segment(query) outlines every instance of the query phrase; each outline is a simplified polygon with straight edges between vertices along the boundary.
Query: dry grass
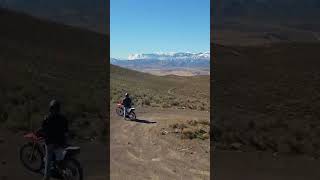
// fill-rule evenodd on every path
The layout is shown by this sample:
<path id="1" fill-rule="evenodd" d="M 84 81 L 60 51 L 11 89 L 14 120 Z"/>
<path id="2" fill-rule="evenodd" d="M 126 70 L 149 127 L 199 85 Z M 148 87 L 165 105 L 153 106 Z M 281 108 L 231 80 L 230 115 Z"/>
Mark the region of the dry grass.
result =
<path id="1" fill-rule="evenodd" d="M 203 140 L 211 138 L 210 137 L 210 122 L 207 120 L 190 120 L 186 122 L 181 122 L 175 123 L 170 125 L 170 130 L 171 128 L 172 132 L 176 134 L 182 138 L 187 139 L 199 139 Z"/>
<path id="2" fill-rule="evenodd" d="M 209 76 L 185 77 L 173 76 L 175 75 L 167 76 L 157 76 L 126 69 L 115 66 L 111 66 L 111 72 L 110 76 L 111 86 L 110 99 L 111 97 L 111 103 L 119 102 L 123 98 L 125 91 L 130 93 L 136 106 L 149 106 L 167 108 L 185 108 L 199 110 L 209 110 L 209 98 L 210 100 L 209 91 Z"/>
<path id="3" fill-rule="evenodd" d="M 94 33 L 88 31 L 39 20 L 33 18 L 25 15 L 0 10 L 0 83 L 0 126 L 16 131 L 27 131 L 38 128 L 48 110 L 48 102 L 53 98 L 57 98 L 62 101 L 63 110 L 71 124 L 71 128 L 76 136 L 83 139 L 89 139 L 104 136 L 105 122 L 104 116 L 106 108 L 106 104 L 104 100 L 107 80 L 106 74 L 106 65 L 103 60 L 107 55 L 106 47 L 107 37 Z"/>
<path id="4" fill-rule="evenodd" d="M 258 150 L 278 152 L 283 152 L 304 153 L 312 155 L 318 154 L 320 149 L 320 134 L 317 133 L 320 126 L 320 116 L 319 112 L 320 104 L 320 81 L 318 52 L 320 48 L 320 44 L 304 43 L 289 43 L 287 44 L 275 44 L 271 46 L 251 47 L 226 47 L 216 46 L 214 52 L 216 52 L 216 57 L 214 73 L 216 78 L 213 80 L 214 102 L 213 112 L 215 117 L 214 122 L 214 138 L 218 147 L 225 149 L 229 149 L 232 143 L 242 143 L 242 150 Z"/>

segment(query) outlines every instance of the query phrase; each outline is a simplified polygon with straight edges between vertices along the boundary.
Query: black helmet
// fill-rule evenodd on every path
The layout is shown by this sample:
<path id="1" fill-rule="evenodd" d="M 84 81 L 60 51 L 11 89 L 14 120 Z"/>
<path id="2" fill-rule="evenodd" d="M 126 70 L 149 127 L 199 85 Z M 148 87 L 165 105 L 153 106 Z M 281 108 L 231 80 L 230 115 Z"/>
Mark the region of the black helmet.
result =
<path id="1" fill-rule="evenodd" d="M 125 93 L 125 97 L 129 97 L 129 94 L 127 93 Z"/>
<path id="2" fill-rule="evenodd" d="M 60 104 L 57 100 L 53 99 L 54 100 L 51 100 L 49 104 L 49 108 L 50 112 L 59 112 L 60 110 Z"/>

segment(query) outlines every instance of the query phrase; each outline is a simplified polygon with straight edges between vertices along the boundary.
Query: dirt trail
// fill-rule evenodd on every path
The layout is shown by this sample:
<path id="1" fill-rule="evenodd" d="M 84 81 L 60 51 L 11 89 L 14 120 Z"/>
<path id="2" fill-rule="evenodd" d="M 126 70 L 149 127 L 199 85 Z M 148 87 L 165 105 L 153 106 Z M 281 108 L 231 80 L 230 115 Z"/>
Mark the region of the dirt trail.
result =
<path id="1" fill-rule="evenodd" d="M 133 179 L 137 179 L 141 180 L 145 179 L 164 180 L 176 179 L 191 180 L 205 180 L 210 179 L 209 173 L 210 169 L 210 157 L 209 140 L 184 140 L 177 137 L 172 133 L 166 134 L 169 131 L 169 125 L 179 120 L 204 119 L 209 119 L 209 113 L 205 112 L 190 111 L 184 110 L 147 108 L 149 109 L 138 109 L 137 113 L 138 121 L 126 121 L 116 115 L 114 109 L 111 109 L 111 127 L 110 152 L 111 180 Z M 161 133 L 165 132 L 165 136 Z"/>
<path id="2" fill-rule="evenodd" d="M 21 134 L 14 134 L 10 132 L 0 129 L 0 176 L 0 180 L 17 180 L 28 179 L 33 180 L 42 179 L 41 175 L 30 172 L 24 168 L 19 159 L 19 147 L 25 142 Z M 84 143 L 86 144 L 78 143 L 73 144 L 81 147 L 81 152 L 79 158 L 84 170 L 84 176 L 85 180 L 105 180 L 107 176 L 106 170 L 107 166 L 106 159 L 107 146 L 103 144 L 99 143 Z"/>

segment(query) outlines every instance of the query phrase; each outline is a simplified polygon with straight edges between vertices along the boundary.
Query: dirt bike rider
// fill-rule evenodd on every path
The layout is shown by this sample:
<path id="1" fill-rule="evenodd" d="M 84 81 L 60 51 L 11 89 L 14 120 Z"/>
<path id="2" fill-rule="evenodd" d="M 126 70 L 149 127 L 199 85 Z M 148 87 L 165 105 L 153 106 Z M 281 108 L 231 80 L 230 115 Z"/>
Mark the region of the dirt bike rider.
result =
<path id="1" fill-rule="evenodd" d="M 131 98 L 130 98 L 128 93 L 125 93 L 125 97 L 122 101 L 123 109 L 124 107 L 123 113 L 124 111 L 123 116 L 124 114 L 124 119 L 125 119 L 127 115 L 126 115 L 129 108 L 130 110 L 132 103 L 132 102 Z"/>
<path id="2" fill-rule="evenodd" d="M 50 174 L 52 163 L 54 157 L 58 160 L 62 160 L 63 152 L 63 148 L 66 144 L 66 139 L 68 131 L 68 123 L 66 119 L 60 112 L 60 103 L 56 100 L 52 100 L 49 105 L 49 113 L 45 119 L 43 120 L 41 129 L 37 132 L 39 132 L 44 136 L 45 140 L 46 149 L 45 162 L 45 166 L 44 175 L 43 179 L 46 180 L 50 179 Z"/>

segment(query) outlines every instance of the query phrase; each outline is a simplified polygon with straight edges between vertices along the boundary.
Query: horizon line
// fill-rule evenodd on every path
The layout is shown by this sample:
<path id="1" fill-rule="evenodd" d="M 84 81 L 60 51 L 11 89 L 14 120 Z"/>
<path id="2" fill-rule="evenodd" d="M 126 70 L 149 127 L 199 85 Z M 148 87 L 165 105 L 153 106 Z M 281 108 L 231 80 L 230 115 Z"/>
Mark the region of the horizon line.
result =
<path id="1" fill-rule="evenodd" d="M 111 58 L 116 59 L 128 59 L 131 57 L 129 56 L 136 55 L 148 55 L 152 54 L 157 55 L 172 55 L 170 54 L 174 55 L 172 54 L 185 53 L 195 54 L 202 53 L 209 53 L 209 55 L 211 51 L 209 50 L 205 51 L 203 51 L 193 52 L 188 51 L 182 52 L 184 51 L 179 51 L 173 52 L 175 51 L 168 52 L 170 51 L 165 52 L 161 52 L 145 53 L 132 53 L 128 54 L 128 56 L 124 58 L 120 57 L 114 57 L 110 56 L 110 60 Z"/>

